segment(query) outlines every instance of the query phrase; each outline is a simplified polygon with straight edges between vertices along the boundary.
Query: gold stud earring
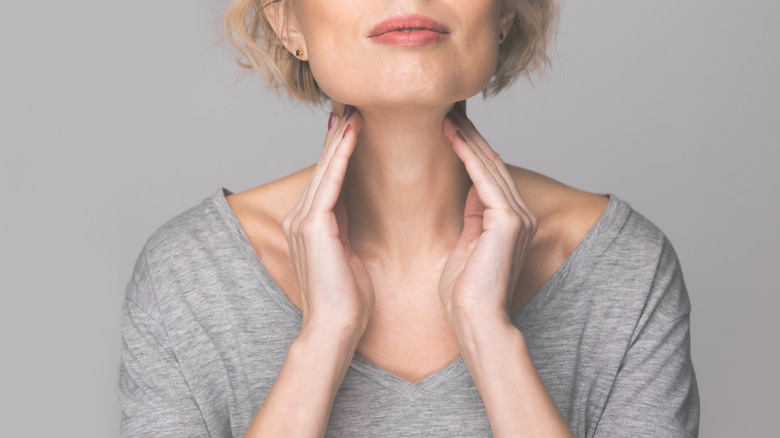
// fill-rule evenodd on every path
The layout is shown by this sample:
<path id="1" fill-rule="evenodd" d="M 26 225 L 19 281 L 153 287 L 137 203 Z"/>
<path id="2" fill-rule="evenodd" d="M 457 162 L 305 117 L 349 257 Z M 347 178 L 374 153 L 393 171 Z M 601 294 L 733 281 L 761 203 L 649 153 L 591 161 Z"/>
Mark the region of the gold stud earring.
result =
<path id="1" fill-rule="evenodd" d="M 301 49 L 295 49 L 295 55 L 296 57 L 300 57 L 302 54 L 303 53 Z"/>

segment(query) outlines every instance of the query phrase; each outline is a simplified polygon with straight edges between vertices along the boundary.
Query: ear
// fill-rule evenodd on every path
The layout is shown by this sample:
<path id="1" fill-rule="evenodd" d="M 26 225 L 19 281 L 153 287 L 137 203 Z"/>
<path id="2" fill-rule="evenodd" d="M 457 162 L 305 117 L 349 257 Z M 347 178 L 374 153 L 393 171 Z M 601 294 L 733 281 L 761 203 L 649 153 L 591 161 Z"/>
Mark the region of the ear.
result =
<path id="1" fill-rule="evenodd" d="M 270 25 L 286 49 L 298 59 L 304 61 L 308 60 L 308 50 L 307 50 L 304 36 L 302 32 L 298 16 L 294 8 L 289 6 L 289 0 L 277 0 L 268 4 L 263 10 Z M 300 50 L 300 55 L 295 52 Z"/>
<path id="2" fill-rule="evenodd" d="M 502 7 L 499 19 L 499 35 L 504 37 L 499 39 L 501 44 L 505 39 L 512 27 L 514 21 L 517 15 L 517 5 L 515 0 L 502 0 Z"/>

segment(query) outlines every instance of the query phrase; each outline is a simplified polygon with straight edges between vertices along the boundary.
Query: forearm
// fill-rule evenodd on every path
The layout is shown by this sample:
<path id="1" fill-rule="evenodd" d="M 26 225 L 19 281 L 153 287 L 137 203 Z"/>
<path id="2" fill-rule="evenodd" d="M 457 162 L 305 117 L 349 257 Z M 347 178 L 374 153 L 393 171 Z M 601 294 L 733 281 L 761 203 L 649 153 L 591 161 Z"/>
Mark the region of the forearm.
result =
<path id="1" fill-rule="evenodd" d="M 566 423 L 536 370 L 521 332 L 508 321 L 492 319 L 485 322 L 474 322 L 458 321 L 455 328 L 464 359 L 476 384 L 484 403 L 494 436 L 499 437 L 521 436 L 536 437 L 569 437 L 573 436 Z"/>
<path id="2" fill-rule="evenodd" d="M 287 357 L 273 386 L 246 432 L 245 437 L 321 437 L 325 434 L 333 402 L 354 354 L 359 336 L 346 333 L 333 334 L 320 331 L 302 331 L 301 334 L 292 344 L 288 351 Z"/>

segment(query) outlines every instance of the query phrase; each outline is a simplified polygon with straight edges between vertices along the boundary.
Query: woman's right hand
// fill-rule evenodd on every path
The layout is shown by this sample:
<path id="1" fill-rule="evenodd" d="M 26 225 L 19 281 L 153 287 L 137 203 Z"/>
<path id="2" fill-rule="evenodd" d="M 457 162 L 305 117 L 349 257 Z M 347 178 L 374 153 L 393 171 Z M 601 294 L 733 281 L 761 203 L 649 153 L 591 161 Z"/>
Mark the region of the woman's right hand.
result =
<path id="1" fill-rule="evenodd" d="M 370 279 L 361 261 L 353 251 L 348 239 L 346 210 L 340 194 L 350 156 L 355 146 L 363 118 L 350 106 L 342 117 L 331 115 L 322 155 L 313 171 L 297 205 L 283 220 L 283 230 L 289 245 L 292 262 L 301 295 L 303 320 L 300 334 L 289 348 L 283 365 L 273 385 L 245 434 L 245 438 L 303 436 L 324 436 L 334 400 L 373 310 L 374 294 Z"/>
<path id="2" fill-rule="evenodd" d="M 374 295 L 372 284 L 363 264 L 351 248 L 348 237 L 346 209 L 340 196 L 349 158 L 355 146 L 363 118 L 351 106 L 341 118 L 331 114 L 322 156 L 315 167 L 295 208 L 285 216 L 282 222 L 302 300 L 303 321 L 300 334 L 289 348 L 282 368 L 245 434 L 245 438 L 303 436 L 325 436 L 333 403 L 373 309 Z"/>
<path id="3" fill-rule="evenodd" d="M 295 208 L 285 216 L 282 225 L 290 250 L 291 259 L 301 295 L 303 319 L 302 332 L 309 328 L 328 331 L 337 330 L 360 339 L 373 309 L 374 295 L 372 284 L 365 268 L 350 246 L 348 235 L 346 209 L 340 194 L 349 158 L 353 152 L 362 123 L 362 117 L 354 107 L 348 106 L 341 117 L 331 113 L 322 155 L 314 169 Z"/>

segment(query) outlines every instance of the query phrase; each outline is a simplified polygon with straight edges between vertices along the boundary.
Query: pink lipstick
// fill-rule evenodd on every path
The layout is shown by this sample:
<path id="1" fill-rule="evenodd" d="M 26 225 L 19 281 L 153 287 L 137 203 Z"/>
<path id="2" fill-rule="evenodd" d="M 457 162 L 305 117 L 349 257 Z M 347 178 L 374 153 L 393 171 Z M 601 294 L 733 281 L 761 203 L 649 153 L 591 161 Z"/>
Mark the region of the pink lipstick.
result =
<path id="1" fill-rule="evenodd" d="M 381 22 L 374 27 L 368 36 L 373 41 L 379 44 L 404 46 L 413 47 L 421 47 L 437 43 L 446 40 L 450 35 L 449 31 L 445 26 L 430 18 L 420 15 L 405 15 L 390 18 Z"/>

